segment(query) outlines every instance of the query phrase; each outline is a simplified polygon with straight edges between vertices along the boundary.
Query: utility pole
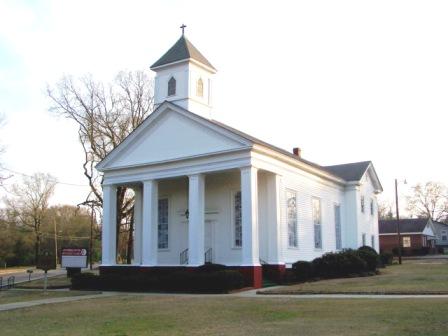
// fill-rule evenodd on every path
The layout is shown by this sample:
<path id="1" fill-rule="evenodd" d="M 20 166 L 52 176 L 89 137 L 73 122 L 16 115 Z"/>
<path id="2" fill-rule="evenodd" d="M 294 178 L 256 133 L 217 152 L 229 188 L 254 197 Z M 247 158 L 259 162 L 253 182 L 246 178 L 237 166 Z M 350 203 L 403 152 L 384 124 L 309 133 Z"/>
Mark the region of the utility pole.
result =
<path id="1" fill-rule="evenodd" d="M 94 269 L 93 268 L 92 264 L 93 248 L 93 234 L 94 216 L 94 205 L 92 201 L 91 203 L 91 215 L 90 232 L 89 251 L 89 258 L 90 270 Z"/>
<path id="2" fill-rule="evenodd" d="M 56 267 L 57 269 L 58 261 L 58 246 L 57 235 L 57 231 L 56 218 L 53 219 L 54 223 L 54 236 L 55 254 L 55 261 Z"/>
<path id="3" fill-rule="evenodd" d="M 399 212 L 398 193 L 398 182 L 396 178 L 395 181 L 395 192 L 396 210 L 397 230 L 397 237 L 398 253 L 399 263 L 401 266 L 402 262 L 402 257 L 401 238 L 400 227 L 399 216 Z"/>

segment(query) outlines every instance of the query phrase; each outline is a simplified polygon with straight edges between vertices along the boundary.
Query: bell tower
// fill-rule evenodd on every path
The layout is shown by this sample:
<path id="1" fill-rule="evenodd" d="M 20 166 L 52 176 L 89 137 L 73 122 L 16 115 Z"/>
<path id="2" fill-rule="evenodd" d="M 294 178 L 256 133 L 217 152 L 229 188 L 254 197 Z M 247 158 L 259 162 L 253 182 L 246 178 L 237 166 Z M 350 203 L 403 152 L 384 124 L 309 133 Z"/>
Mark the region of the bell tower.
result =
<path id="1" fill-rule="evenodd" d="M 211 64 L 185 36 L 184 31 L 186 25 L 181 25 L 182 35 L 172 47 L 157 61 L 152 65 L 150 69 L 156 72 L 155 83 L 155 108 L 165 101 L 169 101 L 203 117 L 210 118 L 210 114 L 212 107 L 212 77 L 217 71 Z"/>

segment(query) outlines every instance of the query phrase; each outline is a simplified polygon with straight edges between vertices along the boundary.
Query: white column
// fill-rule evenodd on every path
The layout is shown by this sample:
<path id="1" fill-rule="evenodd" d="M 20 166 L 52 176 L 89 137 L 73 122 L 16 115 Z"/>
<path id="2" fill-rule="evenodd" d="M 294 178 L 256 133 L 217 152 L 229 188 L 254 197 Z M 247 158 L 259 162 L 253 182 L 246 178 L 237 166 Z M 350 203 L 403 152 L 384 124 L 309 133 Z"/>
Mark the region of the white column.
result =
<path id="1" fill-rule="evenodd" d="M 281 232 L 281 204 L 280 199 L 281 191 L 282 177 L 275 174 L 269 174 L 267 178 L 267 213 L 268 227 L 267 225 L 268 233 L 268 258 L 267 262 L 270 264 L 284 264 L 282 257 Z"/>
<path id="2" fill-rule="evenodd" d="M 201 174 L 189 175 L 189 214 L 188 237 L 189 266 L 199 266 L 204 264 L 204 206 L 205 184 L 204 175 Z"/>
<path id="3" fill-rule="evenodd" d="M 117 187 L 114 185 L 103 185 L 103 215 L 102 238 L 102 265 L 106 266 L 109 265 L 116 265 L 116 240 L 117 218 Z"/>
<path id="4" fill-rule="evenodd" d="M 143 219 L 143 196 L 141 187 L 136 187 L 134 190 L 134 238 L 134 257 L 133 264 L 140 265 L 142 261 L 142 241 Z"/>
<path id="5" fill-rule="evenodd" d="M 249 167 L 241 168 L 241 184 L 242 206 L 242 266 L 256 266 L 260 265 L 259 258 L 259 244 L 258 221 L 258 191 L 257 168 Z"/>
<path id="6" fill-rule="evenodd" d="M 149 180 L 143 182 L 143 216 L 142 239 L 142 265 L 149 266 L 157 266 L 158 240 L 157 232 L 158 212 L 158 182 L 154 180 Z"/>

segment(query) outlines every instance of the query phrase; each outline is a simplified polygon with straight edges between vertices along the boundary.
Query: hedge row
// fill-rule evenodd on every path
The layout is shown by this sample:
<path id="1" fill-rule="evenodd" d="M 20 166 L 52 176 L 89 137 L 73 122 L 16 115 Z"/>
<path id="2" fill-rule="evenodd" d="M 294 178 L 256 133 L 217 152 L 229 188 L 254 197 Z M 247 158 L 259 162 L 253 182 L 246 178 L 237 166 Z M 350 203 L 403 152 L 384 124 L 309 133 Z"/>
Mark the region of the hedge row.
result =
<path id="1" fill-rule="evenodd" d="M 242 288 L 244 284 L 243 276 L 238 271 L 230 270 L 220 270 L 191 272 L 186 270 L 184 271 L 177 271 L 170 274 L 159 275 L 153 274 L 139 274 L 131 275 L 109 274 L 96 275 L 91 273 L 84 273 L 76 275 L 72 278 L 72 289 L 91 290 L 131 291 L 188 292 L 219 293 L 228 292 L 229 290 Z"/>
<path id="2" fill-rule="evenodd" d="M 296 281 L 304 281 L 316 278 L 335 278 L 360 275 L 373 274 L 377 269 L 381 262 L 378 253 L 370 247 L 364 246 L 356 250 L 348 249 L 338 252 L 332 253 L 334 252 L 327 253 L 317 258 L 310 262 L 304 261 L 299 261 L 293 264 L 293 272 Z"/>

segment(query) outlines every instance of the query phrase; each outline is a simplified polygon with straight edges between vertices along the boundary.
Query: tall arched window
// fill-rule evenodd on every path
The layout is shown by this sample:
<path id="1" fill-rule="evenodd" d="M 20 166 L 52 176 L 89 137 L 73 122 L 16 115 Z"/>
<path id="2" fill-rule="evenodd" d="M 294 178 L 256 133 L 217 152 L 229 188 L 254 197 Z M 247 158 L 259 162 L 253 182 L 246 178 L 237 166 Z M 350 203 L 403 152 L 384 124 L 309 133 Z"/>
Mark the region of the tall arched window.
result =
<path id="1" fill-rule="evenodd" d="M 203 97 L 203 83 L 202 78 L 199 78 L 198 82 L 197 80 L 196 95 L 199 97 Z"/>
<path id="2" fill-rule="evenodd" d="M 176 81 L 174 77 L 171 77 L 168 82 L 168 96 L 172 96 L 176 94 Z"/>

